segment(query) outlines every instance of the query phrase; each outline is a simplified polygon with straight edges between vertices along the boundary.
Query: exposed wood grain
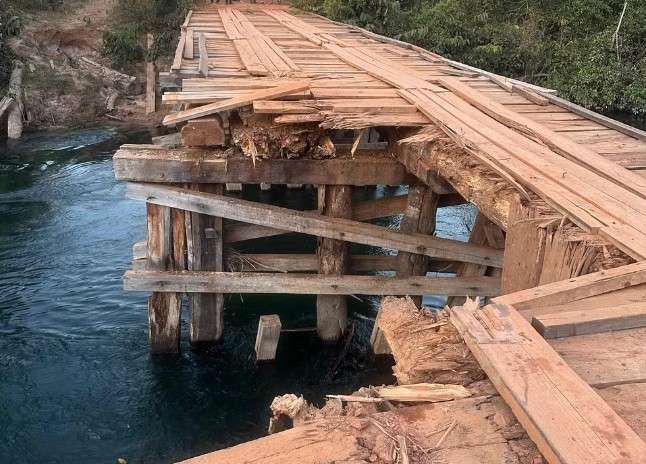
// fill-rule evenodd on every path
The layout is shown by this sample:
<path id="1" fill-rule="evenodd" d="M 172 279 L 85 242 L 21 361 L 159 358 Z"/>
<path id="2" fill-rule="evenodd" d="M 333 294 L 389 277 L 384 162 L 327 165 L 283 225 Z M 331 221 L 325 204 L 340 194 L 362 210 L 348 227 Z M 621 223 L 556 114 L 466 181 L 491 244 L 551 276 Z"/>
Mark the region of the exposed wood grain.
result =
<path id="1" fill-rule="evenodd" d="M 133 270 L 124 273 L 124 286 L 125 290 L 140 291 L 202 293 L 225 293 L 312 294 L 343 295 L 359 294 L 372 295 L 389 295 L 460 294 L 469 296 L 480 295 L 493 296 L 499 294 L 499 279 L 492 277 L 470 277 L 466 278 L 444 277 L 440 278 L 426 277 L 414 277 L 402 278 L 379 276 L 325 276 L 313 274 L 238 273 L 224 272 L 185 272 Z"/>
<path id="2" fill-rule="evenodd" d="M 418 234 L 402 234 L 379 226 L 346 219 L 331 218 L 308 212 L 298 211 L 200 192 L 194 192 L 174 187 L 165 187 L 153 184 L 143 184 L 129 183 L 127 195 L 132 198 L 187 210 L 265 226 L 324 237 L 406 251 L 442 259 L 477 263 L 498 267 L 502 266 L 501 251 L 447 239 Z"/>

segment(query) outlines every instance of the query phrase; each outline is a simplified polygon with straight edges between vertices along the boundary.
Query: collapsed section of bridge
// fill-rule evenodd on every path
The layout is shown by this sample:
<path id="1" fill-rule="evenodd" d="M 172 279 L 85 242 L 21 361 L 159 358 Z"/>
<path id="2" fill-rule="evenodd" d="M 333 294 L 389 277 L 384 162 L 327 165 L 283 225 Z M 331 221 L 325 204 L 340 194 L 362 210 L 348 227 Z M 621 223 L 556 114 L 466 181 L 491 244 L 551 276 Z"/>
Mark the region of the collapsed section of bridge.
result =
<path id="1" fill-rule="evenodd" d="M 170 73 L 162 75 L 163 102 L 176 108 L 163 122 L 181 129 L 181 145 L 124 145 L 113 159 L 117 179 L 128 182 L 128 196 L 147 203 L 148 241 L 135 244 L 133 267 L 124 277 L 126 289 L 152 292 L 149 301 L 150 342 L 153 352 L 176 352 L 179 348 L 182 295 L 188 295 L 191 343 L 215 342 L 224 335 L 224 293 L 288 293 L 317 295 L 317 333 L 324 341 L 337 342 L 347 330 L 347 295 L 411 295 L 419 306 L 422 295 L 448 295 L 451 320 L 494 385 L 550 463 L 636 463 L 646 455 L 646 443 L 589 387 L 646 380 L 646 353 L 640 351 L 635 367 L 621 369 L 617 357 L 607 356 L 605 368 L 585 373 L 564 361 L 549 340 L 581 336 L 599 336 L 603 351 L 610 354 L 626 331 L 643 342 L 646 322 L 646 133 L 564 101 L 552 91 L 469 67 L 406 43 L 276 5 L 213 6 L 188 14 Z M 313 186 L 318 190 L 316 210 L 302 211 L 251 201 L 227 193 L 242 186 Z M 242 242 L 297 232 L 318 237 L 316 254 L 249 254 L 236 249 Z M 437 208 L 470 202 L 479 210 L 468 242 L 435 237 Z M 357 201 L 357 190 L 375 186 L 409 185 L 407 194 Z M 393 251 L 384 255 L 351 254 L 349 242 Z M 368 221 L 398 215 L 402 217 L 398 231 Z M 375 351 L 389 351 L 377 324 L 372 338 Z"/>

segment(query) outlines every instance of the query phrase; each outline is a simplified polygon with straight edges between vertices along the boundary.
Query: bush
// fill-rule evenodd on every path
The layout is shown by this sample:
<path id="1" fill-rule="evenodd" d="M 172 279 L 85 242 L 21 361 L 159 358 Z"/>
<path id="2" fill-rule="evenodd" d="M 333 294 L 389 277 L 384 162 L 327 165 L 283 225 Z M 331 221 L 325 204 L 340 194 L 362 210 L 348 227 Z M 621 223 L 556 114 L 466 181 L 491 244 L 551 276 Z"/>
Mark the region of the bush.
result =
<path id="1" fill-rule="evenodd" d="M 160 57 L 169 56 L 174 52 L 180 28 L 188 12 L 194 6 L 195 0 L 116 0 L 111 16 L 113 25 L 112 31 L 103 36 L 103 53 L 111 59 L 114 66 L 121 69 L 140 62 L 144 59 L 154 60 Z M 144 50 L 145 37 L 147 33 L 154 33 L 155 42 L 150 52 Z"/>
<path id="2" fill-rule="evenodd" d="M 646 2 L 629 1 L 616 42 L 613 38 L 625 0 L 347 0 L 297 0 L 295 6 L 337 19 L 353 23 L 374 31 L 411 42 L 450 58 L 490 71 L 557 89 L 563 96 L 585 106 L 604 112 L 626 112 L 646 119 Z"/>

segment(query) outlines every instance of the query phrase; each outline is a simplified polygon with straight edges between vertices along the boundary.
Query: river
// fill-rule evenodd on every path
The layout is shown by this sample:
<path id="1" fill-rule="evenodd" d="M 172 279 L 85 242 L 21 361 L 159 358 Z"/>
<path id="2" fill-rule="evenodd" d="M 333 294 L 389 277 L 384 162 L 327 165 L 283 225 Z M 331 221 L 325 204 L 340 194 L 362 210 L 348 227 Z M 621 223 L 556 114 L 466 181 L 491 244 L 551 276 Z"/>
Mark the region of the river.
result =
<path id="1" fill-rule="evenodd" d="M 226 300 L 226 335 L 223 344 L 201 351 L 191 351 L 184 332 L 180 356 L 150 357 L 147 339 L 146 294 L 123 292 L 121 277 L 130 264 L 132 244 L 145 238 L 145 208 L 141 203 L 125 199 L 124 185 L 115 182 L 110 159 L 119 144 L 149 142 L 148 133 L 121 133 L 114 129 L 99 128 L 67 132 L 29 135 L 8 153 L 0 151 L 0 463 L 114 463 L 120 457 L 131 463 L 169 463 L 264 435 L 273 396 L 294 392 L 320 404 L 324 393 L 349 393 L 360 386 L 391 381 L 388 366 L 374 364 L 366 350 L 372 323 L 361 316 L 375 317 L 374 299 L 351 300 L 351 315 L 356 328 L 349 354 L 338 364 L 340 349 L 322 347 L 311 334 L 286 334 L 281 340 L 276 364 L 256 366 L 251 358 L 259 314 L 280 313 L 285 328 L 314 326 L 314 297 L 231 295 Z M 465 238 L 472 211 L 467 208 L 443 208 L 438 216 L 438 235 Z M 275 190 L 260 197 L 252 191 L 249 196 L 263 201 L 272 200 L 300 209 L 313 206 L 314 190 L 297 191 Z M 259 249 L 313 249 L 313 240 L 293 235 L 267 242 Z M 441 300 L 428 299 L 429 303 L 441 304 Z"/>

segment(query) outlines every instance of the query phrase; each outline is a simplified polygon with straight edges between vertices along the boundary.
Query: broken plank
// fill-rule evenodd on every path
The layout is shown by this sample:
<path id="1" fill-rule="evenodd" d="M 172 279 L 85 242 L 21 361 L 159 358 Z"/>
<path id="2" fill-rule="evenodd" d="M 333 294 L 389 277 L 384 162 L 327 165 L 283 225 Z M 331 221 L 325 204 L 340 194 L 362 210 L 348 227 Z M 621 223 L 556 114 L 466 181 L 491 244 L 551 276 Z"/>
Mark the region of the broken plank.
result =
<path id="1" fill-rule="evenodd" d="M 124 289 L 134 291 L 177 292 L 194 293 L 240 293 L 348 295 L 352 294 L 379 295 L 407 294 L 412 295 L 445 295 L 449 294 L 470 295 L 496 295 L 499 291 L 499 279 L 492 277 L 467 277 L 463 278 L 447 277 L 411 277 L 403 278 L 379 276 L 328 276 L 313 274 L 240 273 L 234 272 L 184 272 L 132 270 L 124 274 Z"/>
<path id="2" fill-rule="evenodd" d="M 475 263 L 498 267 L 502 267 L 502 252 L 491 248 L 473 245 L 458 241 L 419 234 L 402 234 L 384 227 L 346 219 L 332 218 L 308 212 L 299 211 L 201 192 L 193 192 L 189 190 L 152 184 L 129 183 L 127 189 L 127 197 L 153 203 L 260 225 L 329 238 L 411 252 L 441 259 Z"/>

